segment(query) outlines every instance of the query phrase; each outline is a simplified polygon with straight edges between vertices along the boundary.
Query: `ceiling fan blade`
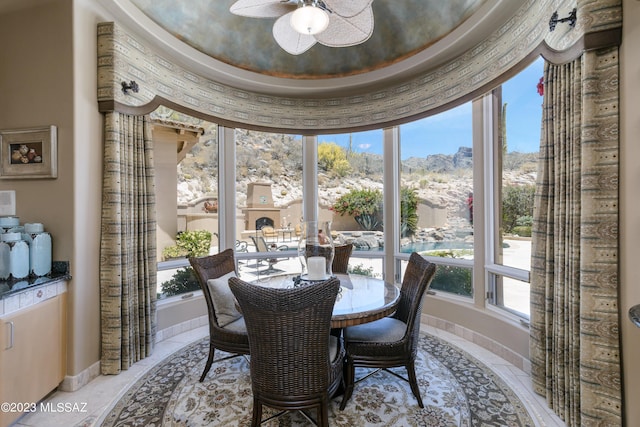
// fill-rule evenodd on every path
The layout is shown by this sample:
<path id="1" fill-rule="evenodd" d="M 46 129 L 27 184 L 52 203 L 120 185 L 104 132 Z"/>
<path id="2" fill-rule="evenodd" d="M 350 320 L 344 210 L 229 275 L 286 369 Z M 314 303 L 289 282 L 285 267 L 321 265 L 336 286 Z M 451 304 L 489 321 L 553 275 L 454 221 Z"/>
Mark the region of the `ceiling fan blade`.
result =
<path id="1" fill-rule="evenodd" d="M 298 55 L 304 53 L 314 45 L 316 44 L 316 40 L 315 36 L 302 34 L 294 30 L 290 23 L 290 17 L 293 12 L 290 12 L 276 20 L 273 26 L 273 36 L 282 49 L 293 55 Z"/>
<path id="2" fill-rule="evenodd" d="M 238 0 L 230 6 L 230 12 L 236 15 L 247 17 L 260 18 L 276 18 L 296 9 L 297 5 L 295 3 L 285 2 L 278 0 Z"/>
<path id="3" fill-rule="evenodd" d="M 316 40 L 324 45 L 331 47 L 346 47 L 356 45 L 364 42 L 369 39 L 373 32 L 374 26 L 374 19 L 372 7 L 367 7 L 360 13 L 350 18 L 344 18 L 336 14 L 330 14 L 330 21 L 326 30 L 320 33 L 315 35 Z"/>
<path id="4" fill-rule="evenodd" d="M 359 14 L 372 4 L 373 0 L 352 0 L 348 1 L 342 0 L 323 0 L 326 6 L 334 13 L 343 17 L 348 18 L 352 17 Z"/>

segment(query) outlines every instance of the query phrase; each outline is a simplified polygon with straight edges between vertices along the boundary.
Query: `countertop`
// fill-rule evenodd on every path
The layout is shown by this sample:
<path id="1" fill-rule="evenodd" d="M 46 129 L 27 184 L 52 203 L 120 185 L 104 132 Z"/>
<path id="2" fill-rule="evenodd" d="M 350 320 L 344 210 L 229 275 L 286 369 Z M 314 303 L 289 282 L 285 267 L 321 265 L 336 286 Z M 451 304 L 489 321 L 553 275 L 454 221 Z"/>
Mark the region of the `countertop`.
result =
<path id="1" fill-rule="evenodd" d="M 33 289 L 44 286 L 53 284 L 57 282 L 68 280 L 71 278 L 68 261 L 54 261 L 52 264 L 52 269 L 51 273 L 45 276 L 37 277 L 28 277 L 24 279 L 14 280 L 0 280 L 0 300 L 2 300 L 20 292 Z"/>

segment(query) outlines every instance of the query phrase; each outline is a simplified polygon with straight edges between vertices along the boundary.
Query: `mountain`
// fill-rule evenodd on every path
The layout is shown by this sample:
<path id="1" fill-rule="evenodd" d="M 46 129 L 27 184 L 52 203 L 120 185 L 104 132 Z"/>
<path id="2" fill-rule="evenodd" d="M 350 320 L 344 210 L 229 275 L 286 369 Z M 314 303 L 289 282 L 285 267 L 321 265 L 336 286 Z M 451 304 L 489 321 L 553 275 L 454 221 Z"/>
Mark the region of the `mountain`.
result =
<path id="1" fill-rule="evenodd" d="M 236 134 L 236 176 L 237 202 L 239 207 L 246 206 L 246 189 L 249 182 L 271 182 L 275 206 L 283 206 L 302 197 L 302 157 L 301 140 L 289 135 L 273 134 L 237 129 Z M 465 202 L 469 193 L 473 191 L 472 152 L 471 147 L 461 147 L 453 155 L 441 154 L 428 155 L 424 158 L 412 157 L 402 161 L 402 185 L 415 189 L 420 199 L 434 206 L 444 206 L 454 215 L 465 209 Z M 331 205 L 341 195 L 353 189 L 370 188 L 382 188 L 383 156 L 369 153 L 347 153 L 346 157 L 351 169 L 343 177 L 331 171 L 320 170 L 318 178 L 320 203 L 326 206 Z M 178 166 L 178 203 L 186 203 L 208 194 L 217 194 L 217 139 L 212 133 L 209 138 L 194 147 L 191 152 Z M 507 153 L 504 158 L 503 180 L 505 185 L 534 184 L 536 173 L 537 153 Z"/>

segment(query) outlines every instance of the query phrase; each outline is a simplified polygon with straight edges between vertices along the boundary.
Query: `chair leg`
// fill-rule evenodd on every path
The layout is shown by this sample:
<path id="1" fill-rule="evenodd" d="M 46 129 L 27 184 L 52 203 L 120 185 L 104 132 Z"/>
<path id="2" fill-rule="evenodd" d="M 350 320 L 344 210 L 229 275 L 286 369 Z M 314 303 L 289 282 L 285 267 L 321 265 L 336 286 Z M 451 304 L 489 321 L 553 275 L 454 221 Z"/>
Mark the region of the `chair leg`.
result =
<path id="1" fill-rule="evenodd" d="M 353 392 L 355 376 L 355 365 L 351 359 L 347 358 L 344 369 L 344 382 L 345 388 L 342 400 L 340 406 L 339 410 L 344 410 L 349 399 L 350 399 Z"/>
<path id="2" fill-rule="evenodd" d="M 327 402 L 323 402 L 318 408 L 317 414 L 318 412 L 317 426 L 320 427 L 329 427 L 328 416 L 328 404 Z"/>
<path id="3" fill-rule="evenodd" d="M 253 402 L 253 411 L 251 427 L 258 427 L 261 425 L 262 411 L 262 405 L 260 401 L 254 397 Z"/>
<path id="4" fill-rule="evenodd" d="M 214 359 L 215 347 L 214 347 L 212 342 L 210 340 L 209 352 L 207 361 L 203 372 L 199 380 L 199 382 L 203 382 L 211 367 Z"/>
<path id="5" fill-rule="evenodd" d="M 406 366 L 409 381 L 411 389 L 413 393 L 417 400 L 418 404 L 420 408 L 424 408 L 423 402 L 421 398 L 420 391 L 417 383 L 417 379 L 415 371 L 415 365 L 414 360 L 411 360 Z"/>

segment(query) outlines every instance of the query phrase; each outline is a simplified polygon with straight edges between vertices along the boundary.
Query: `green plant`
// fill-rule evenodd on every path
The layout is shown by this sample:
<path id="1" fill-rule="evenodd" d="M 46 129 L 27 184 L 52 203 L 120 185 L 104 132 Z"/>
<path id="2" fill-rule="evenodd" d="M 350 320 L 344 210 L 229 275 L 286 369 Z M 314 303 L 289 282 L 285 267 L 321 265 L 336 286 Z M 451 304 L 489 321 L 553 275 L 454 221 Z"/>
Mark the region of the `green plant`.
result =
<path id="1" fill-rule="evenodd" d="M 178 258 L 183 258 L 187 256 L 187 251 L 184 249 L 176 245 L 172 245 L 174 246 L 169 246 L 164 248 L 162 252 L 163 258 L 164 260 Z"/>
<path id="2" fill-rule="evenodd" d="M 163 258 L 166 259 L 181 257 L 193 256 L 197 257 L 207 255 L 209 252 L 212 236 L 211 232 L 204 230 L 191 230 L 178 233 L 176 240 L 176 245 L 167 247 L 163 249 Z"/>
<path id="3" fill-rule="evenodd" d="M 471 297 L 473 295 L 472 280 L 472 268 L 444 265 L 438 265 L 436 271 L 434 278 L 431 284 L 431 289 L 443 291 L 459 295 Z M 450 258 L 460 258 L 473 252 L 467 249 L 450 249 L 448 250 L 442 250 L 428 251 L 427 254 L 431 256 Z"/>
<path id="4" fill-rule="evenodd" d="M 517 186 L 507 186 L 504 188 L 502 205 L 502 226 L 505 233 L 512 233 L 515 226 L 528 226 L 532 225 L 532 218 L 534 198 L 535 189 L 535 185 L 521 185 Z"/>
<path id="5" fill-rule="evenodd" d="M 405 237 L 414 235 L 418 227 L 418 217 L 417 213 L 418 199 L 416 190 L 405 187 L 404 186 L 401 190 L 401 225 L 400 223 L 401 236 Z"/>
<path id="6" fill-rule="evenodd" d="M 351 169 L 351 167 L 346 156 L 345 150 L 337 144 L 332 142 L 331 143 L 323 142 L 318 145 L 318 166 L 322 169 L 328 172 L 331 172 L 341 177 L 345 176 Z"/>
<path id="7" fill-rule="evenodd" d="M 372 266 L 368 267 L 364 267 L 363 263 L 357 265 L 348 267 L 348 273 L 352 274 L 361 275 L 372 277 L 376 277 L 378 275 L 372 272 L 374 270 Z"/>
<path id="8" fill-rule="evenodd" d="M 331 209 L 335 212 L 341 215 L 347 214 L 353 216 L 357 223 L 365 230 L 373 230 L 377 228 L 379 224 L 379 213 L 382 200 L 382 194 L 380 190 L 374 189 L 364 189 L 360 190 L 352 190 L 337 199 Z"/>
<path id="9" fill-rule="evenodd" d="M 512 229 L 512 233 L 519 236 L 524 237 L 531 237 L 532 230 L 532 226 L 517 226 Z"/>
<path id="10" fill-rule="evenodd" d="M 199 283 L 191 267 L 185 267 L 187 268 L 177 270 L 170 280 L 166 281 L 161 284 L 162 292 L 165 296 L 172 296 L 201 289 Z"/>
<path id="11" fill-rule="evenodd" d="M 459 295 L 471 297 L 472 295 L 472 268 L 459 267 L 444 265 L 439 265 L 431 285 L 431 289 L 443 291 Z"/>

